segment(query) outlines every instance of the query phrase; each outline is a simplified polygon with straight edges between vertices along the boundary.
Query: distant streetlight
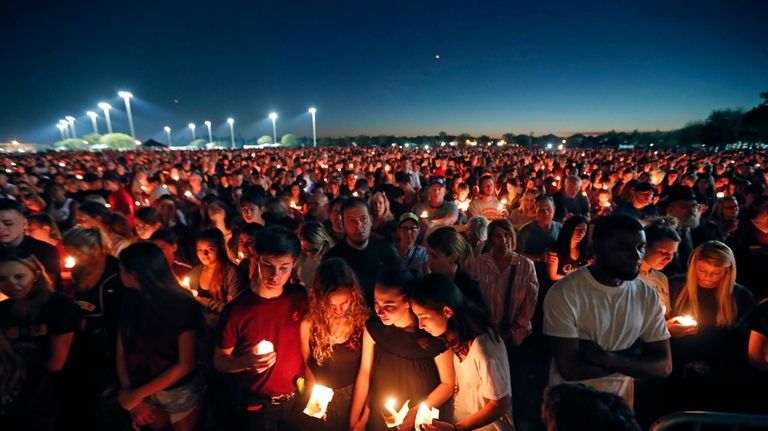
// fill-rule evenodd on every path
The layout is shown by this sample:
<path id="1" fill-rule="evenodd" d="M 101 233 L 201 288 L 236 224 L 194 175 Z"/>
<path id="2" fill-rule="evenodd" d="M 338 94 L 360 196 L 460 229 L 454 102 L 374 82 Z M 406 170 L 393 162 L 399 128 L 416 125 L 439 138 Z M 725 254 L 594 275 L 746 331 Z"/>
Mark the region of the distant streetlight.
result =
<path id="1" fill-rule="evenodd" d="M 65 139 L 69 139 L 70 138 L 70 134 L 69 123 L 65 120 L 61 119 L 58 124 L 59 124 L 64 131 Z"/>
<path id="2" fill-rule="evenodd" d="M 211 122 L 209 121 L 205 121 L 204 123 L 207 128 L 209 140 L 208 142 L 211 143 L 212 141 L 212 137 Z"/>
<path id="3" fill-rule="evenodd" d="M 307 111 L 311 114 L 312 121 L 313 141 L 313 147 L 316 147 L 316 112 L 317 112 L 316 108 L 312 107 Z"/>
<path id="4" fill-rule="evenodd" d="M 107 127 L 108 131 L 109 134 L 113 133 L 109 111 L 111 109 L 111 105 L 107 103 L 103 102 L 102 102 L 98 104 L 98 107 L 102 109 L 104 113 Z"/>
<path id="5" fill-rule="evenodd" d="M 135 133 L 132 115 L 131 109 L 130 100 L 133 96 L 130 92 L 124 91 L 119 91 L 118 96 L 124 99 L 127 114 L 129 123 L 129 127 L 131 135 L 134 139 L 136 138 Z"/>
<path id="6" fill-rule="evenodd" d="M 196 140 L 195 129 L 196 129 L 196 125 L 193 123 L 189 123 L 188 127 L 190 128 L 192 136 L 192 141 Z"/>
<path id="7" fill-rule="evenodd" d="M 231 148 L 235 148 L 234 129 L 233 124 L 234 126 L 234 119 L 232 118 L 228 118 L 227 121 L 228 125 L 229 123 L 231 138 Z"/>
<path id="8" fill-rule="evenodd" d="M 278 117 L 278 113 L 273 112 L 269 114 L 269 118 L 272 120 L 273 128 L 273 143 L 277 144 L 276 131 L 276 121 Z"/>
<path id="9" fill-rule="evenodd" d="M 60 123 L 57 123 L 56 126 L 58 129 L 60 133 L 62 141 L 63 139 L 64 141 L 67 137 L 65 133 L 66 128 L 67 127 Z"/>
<path id="10" fill-rule="evenodd" d="M 90 117 L 92 123 L 94 134 L 99 134 L 97 120 L 98 114 L 92 111 L 89 111 L 86 113 L 88 117 Z"/>
<path id="11" fill-rule="evenodd" d="M 77 137 L 75 126 L 75 123 L 76 119 L 74 117 L 70 116 L 66 116 L 65 118 L 67 122 L 71 128 L 72 137 L 76 139 Z"/>
<path id="12" fill-rule="evenodd" d="M 164 129 L 165 132 L 167 137 L 169 147 L 172 146 L 171 133 L 171 129 L 169 126 L 165 126 Z"/>

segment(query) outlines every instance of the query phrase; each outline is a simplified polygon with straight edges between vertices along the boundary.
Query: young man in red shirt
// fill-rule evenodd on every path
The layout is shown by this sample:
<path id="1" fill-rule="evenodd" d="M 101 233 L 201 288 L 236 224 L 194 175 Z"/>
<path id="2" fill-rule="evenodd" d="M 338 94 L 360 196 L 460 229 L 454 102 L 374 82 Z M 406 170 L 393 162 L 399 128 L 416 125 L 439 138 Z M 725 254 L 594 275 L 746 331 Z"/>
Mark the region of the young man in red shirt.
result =
<path id="1" fill-rule="evenodd" d="M 296 429 L 296 420 L 303 406 L 298 396 L 296 381 L 304 373 L 299 330 L 307 305 L 306 293 L 302 287 L 287 283 L 300 252 L 300 241 L 294 233 L 281 226 L 271 226 L 258 232 L 255 239 L 255 254 L 257 261 L 259 282 L 257 287 L 243 292 L 225 308 L 219 320 L 214 365 L 220 372 L 232 374 L 240 388 L 243 402 L 242 411 L 242 427 L 249 430 L 280 431 Z"/>

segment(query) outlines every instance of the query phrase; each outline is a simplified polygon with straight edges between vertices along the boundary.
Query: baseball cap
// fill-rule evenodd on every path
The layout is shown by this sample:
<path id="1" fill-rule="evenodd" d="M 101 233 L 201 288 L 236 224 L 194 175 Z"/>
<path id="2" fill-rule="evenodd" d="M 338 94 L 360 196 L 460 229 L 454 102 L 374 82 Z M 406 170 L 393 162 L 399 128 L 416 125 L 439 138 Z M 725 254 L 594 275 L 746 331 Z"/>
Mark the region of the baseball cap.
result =
<path id="1" fill-rule="evenodd" d="M 399 225 L 409 220 L 415 222 L 418 226 L 419 222 L 419 218 L 414 213 L 410 212 L 405 212 L 407 213 L 402 214 L 399 219 Z"/>
<path id="2" fill-rule="evenodd" d="M 431 186 L 435 184 L 438 184 L 445 188 L 446 185 L 445 178 L 438 176 L 439 177 L 434 177 L 430 179 L 429 185 Z"/>

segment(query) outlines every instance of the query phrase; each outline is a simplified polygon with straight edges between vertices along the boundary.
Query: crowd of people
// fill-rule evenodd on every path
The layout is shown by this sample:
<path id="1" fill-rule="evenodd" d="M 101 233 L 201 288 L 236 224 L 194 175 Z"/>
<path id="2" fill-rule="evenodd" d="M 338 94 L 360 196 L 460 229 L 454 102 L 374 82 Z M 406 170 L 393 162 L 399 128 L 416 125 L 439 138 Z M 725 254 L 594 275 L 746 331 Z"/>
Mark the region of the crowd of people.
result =
<path id="1" fill-rule="evenodd" d="M 514 147 L 345 148 L 18 154 L 0 162 L 0 430 L 204 429 L 293 430 L 575 430 L 574 423 L 638 431 L 665 414 L 683 409 L 768 414 L 768 405 L 758 396 L 768 381 L 768 285 L 760 275 L 768 262 L 768 152 L 683 152 L 582 149 L 545 151 Z M 334 395 L 322 415 L 301 414 L 316 388 L 331 388 Z"/>

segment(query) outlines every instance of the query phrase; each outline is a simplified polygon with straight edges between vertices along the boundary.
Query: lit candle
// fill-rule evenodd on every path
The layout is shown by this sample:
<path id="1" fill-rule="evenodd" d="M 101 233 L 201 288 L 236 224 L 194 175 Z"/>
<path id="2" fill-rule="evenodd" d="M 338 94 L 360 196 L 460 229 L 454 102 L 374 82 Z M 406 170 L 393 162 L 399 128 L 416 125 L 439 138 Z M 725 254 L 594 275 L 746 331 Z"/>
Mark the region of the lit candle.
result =
<path id="1" fill-rule="evenodd" d="M 358 195 L 359 197 L 358 192 L 354 191 L 356 192 L 354 192 L 351 194 L 355 197 L 358 197 Z"/>
<path id="2" fill-rule="evenodd" d="M 459 202 L 458 207 L 459 209 L 463 211 L 467 211 L 470 201 L 465 201 L 463 202 Z"/>
<path id="3" fill-rule="evenodd" d="M 136 207 L 141 206 L 141 202 L 139 201 L 136 201 L 134 202 Z"/>
<path id="4" fill-rule="evenodd" d="M 353 169 L 354 168 L 354 164 L 353 163 L 349 163 L 349 169 Z"/>
<path id="5" fill-rule="evenodd" d="M 189 198 L 193 196 L 192 192 L 188 190 L 187 191 L 186 190 L 184 194 L 185 196 L 185 197 Z"/>
<path id="6" fill-rule="evenodd" d="M 290 203 L 290 207 L 294 209 L 299 209 L 299 208 L 296 203 L 295 201 L 291 200 Z"/>
<path id="7" fill-rule="evenodd" d="M 603 205 L 605 207 L 610 207 L 611 205 L 611 203 L 609 202 L 604 202 Z"/>
<path id="8" fill-rule="evenodd" d="M 421 425 L 432 425 L 432 419 L 439 419 L 439 410 L 434 408 L 430 408 L 426 403 L 421 403 L 417 411 L 415 421 L 415 430 L 422 430 Z"/>
<path id="9" fill-rule="evenodd" d="M 173 175 L 172 177 L 174 181 L 178 181 L 179 180 L 179 176 L 177 175 Z"/>
<path id="10" fill-rule="evenodd" d="M 83 180 L 83 176 L 78 174 L 77 176 L 76 174 L 76 179 L 79 180 Z"/>
<path id="11" fill-rule="evenodd" d="M 429 217 L 429 215 L 427 211 L 425 210 L 421 213 L 420 218 L 421 218 L 425 219 Z"/>
<path id="12" fill-rule="evenodd" d="M 682 315 L 684 316 L 679 316 L 675 317 L 675 321 L 682 326 L 690 327 L 699 325 L 698 324 L 698 323 L 692 316 L 688 315 Z"/>
<path id="13" fill-rule="evenodd" d="M 111 204 L 107 203 L 104 205 L 106 208 L 111 208 Z"/>
<path id="14" fill-rule="evenodd" d="M 182 284 L 185 288 L 190 289 L 190 277 L 186 276 L 188 277 L 184 277 L 182 281 Z"/>
<path id="15" fill-rule="evenodd" d="M 716 195 L 717 198 L 721 199 L 725 197 L 725 193 L 723 192 L 718 192 Z"/>
<path id="16" fill-rule="evenodd" d="M 309 416 L 322 419 L 326 414 L 328 405 L 332 399 L 334 394 L 332 389 L 322 385 L 315 384 L 312 391 L 310 398 L 303 412 L 305 414 Z"/>
<path id="17" fill-rule="evenodd" d="M 261 355 L 267 354 L 273 352 L 274 352 L 274 346 L 272 342 L 265 340 L 261 340 L 256 346 L 256 354 Z"/>
<path id="18" fill-rule="evenodd" d="M 385 418 L 385 422 L 388 428 L 396 427 L 402 424 L 409 410 L 409 406 L 410 400 L 406 401 L 398 412 L 395 408 L 395 400 L 391 398 L 386 402 L 385 407 L 391 415 Z"/>
<path id="19" fill-rule="evenodd" d="M 70 269 L 74 267 L 76 264 L 76 263 L 75 259 L 71 256 L 67 256 L 65 259 L 65 265 L 64 265 L 66 269 Z"/>

